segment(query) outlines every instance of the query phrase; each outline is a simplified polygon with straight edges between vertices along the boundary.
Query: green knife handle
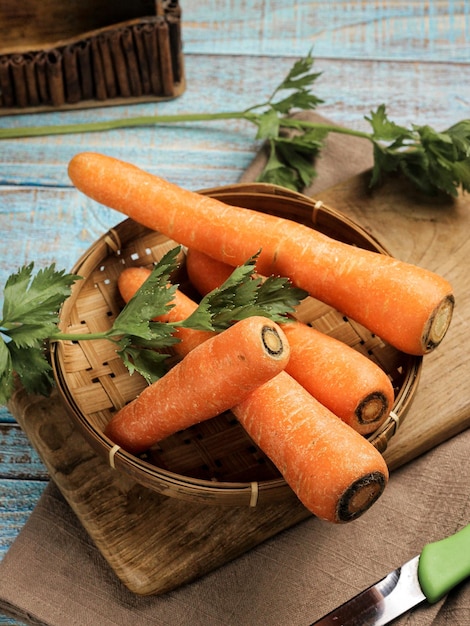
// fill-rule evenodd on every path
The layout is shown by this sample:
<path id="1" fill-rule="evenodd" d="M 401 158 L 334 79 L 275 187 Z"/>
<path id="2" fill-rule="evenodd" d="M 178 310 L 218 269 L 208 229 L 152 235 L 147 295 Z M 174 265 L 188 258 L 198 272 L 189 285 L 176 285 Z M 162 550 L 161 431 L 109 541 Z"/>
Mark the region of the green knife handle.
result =
<path id="1" fill-rule="evenodd" d="M 466 578 L 470 576 L 470 524 L 453 535 L 425 546 L 420 556 L 418 566 L 418 579 L 424 594 L 430 603 L 435 603 Z"/>

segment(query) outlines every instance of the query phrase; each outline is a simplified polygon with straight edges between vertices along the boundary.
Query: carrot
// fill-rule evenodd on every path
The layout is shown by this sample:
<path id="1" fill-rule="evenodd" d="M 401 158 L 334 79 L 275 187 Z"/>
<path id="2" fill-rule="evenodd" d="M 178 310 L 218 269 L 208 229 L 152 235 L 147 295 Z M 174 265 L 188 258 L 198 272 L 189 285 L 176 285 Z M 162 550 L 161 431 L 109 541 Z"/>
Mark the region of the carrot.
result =
<path id="1" fill-rule="evenodd" d="M 394 392 L 392 384 L 386 373 L 374 362 L 348 345 L 301 322 L 294 322 L 282 326 L 291 347 L 291 356 L 286 371 L 312 395 L 341 419 L 363 435 L 371 434 L 385 421 L 393 407 L 394 399 Z"/>
<path id="2" fill-rule="evenodd" d="M 118 277 L 118 288 L 123 299 L 127 303 L 142 285 L 151 273 L 151 269 L 136 266 L 125 268 Z M 180 341 L 172 346 L 172 351 L 179 356 L 183 357 L 194 348 L 213 336 L 214 332 L 181 327 L 177 329 L 175 335 Z M 171 303 L 172 307 L 165 315 L 157 317 L 158 321 L 167 322 L 176 322 L 181 321 L 189 317 L 197 309 L 197 304 L 177 288 Z"/>
<path id="3" fill-rule="evenodd" d="M 215 416 L 241 401 L 253 390 L 281 371 L 289 359 L 289 346 L 284 334 L 277 324 L 261 316 L 254 316 L 245 319 L 209 339 L 193 350 L 162 377 L 148 387 L 135 399 L 119 410 L 106 425 L 104 432 L 114 443 L 134 454 L 142 452 L 158 441 L 178 431 Z"/>
<path id="4" fill-rule="evenodd" d="M 125 267 L 118 277 L 117 285 L 121 296 L 125 303 L 128 303 L 145 281 L 150 276 L 151 272 L 149 268 L 141 266 L 137 266 L 133 267 Z M 165 319 L 160 321 L 166 321 Z"/>
<path id="5" fill-rule="evenodd" d="M 122 161 L 103 155 L 88 152 L 78 154 L 70 161 L 68 170 L 71 181 L 80 190 L 95 200 L 125 214 L 141 224 L 158 231 L 186 246 L 196 248 L 219 260 L 235 266 L 243 263 L 261 249 L 257 264 L 258 273 L 267 276 L 274 274 L 290 278 L 294 284 L 355 320 L 392 345 L 407 353 L 419 355 L 429 352 L 441 342 L 451 321 L 454 299 L 451 285 L 443 278 L 434 273 L 385 255 L 366 250 L 334 240 L 302 224 L 253 210 L 230 206 L 214 198 L 189 191 Z"/>
<path id="6" fill-rule="evenodd" d="M 237 418 L 254 441 L 274 463 L 304 506 L 318 517 L 336 523 L 352 521 L 365 512 L 381 495 L 388 481 L 388 468 L 381 454 L 363 437 L 335 416 L 284 371 L 260 387 L 232 409 Z"/>
<path id="7" fill-rule="evenodd" d="M 208 255 L 193 248 L 189 248 L 186 253 L 186 263 L 185 265 L 189 280 L 202 296 L 217 288 L 228 278 L 233 271 L 233 267 L 228 264 L 214 259 Z"/>
<path id="8" fill-rule="evenodd" d="M 363 435 L 371 434 L 385 421 L 394 403 L 394 392 L 392 384 L 388 376 L 376 363 L 348 345 L 313 328 L 299 321 L 292 321 L 281 326 L 290 343 L 291 355 L 285 370 L 318 400 L 344 421 Z M 186 255 L 186 269 L 191 282 L 202 295 L 218 287 L 233 269 L 229 265 L 216 261 L 205 254 L 190 248 Z"/>

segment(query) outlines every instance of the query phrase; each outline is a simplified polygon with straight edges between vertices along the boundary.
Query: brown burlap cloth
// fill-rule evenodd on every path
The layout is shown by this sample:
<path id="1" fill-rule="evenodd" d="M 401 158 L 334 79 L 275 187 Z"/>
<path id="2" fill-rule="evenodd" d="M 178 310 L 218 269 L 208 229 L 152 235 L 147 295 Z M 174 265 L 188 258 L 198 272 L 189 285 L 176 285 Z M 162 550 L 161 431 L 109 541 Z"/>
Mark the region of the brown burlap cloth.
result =
<path id="1" fill-rule="evenodd" d="M 311 518 L 261 544 L 255 549 L 198 580 L 163 596 L 142 597 L 133 594 L 117 579 L 53 483 L 49 484 L 34 511 L 0 565 L 0 611 L 27 623 L 57 626 L 155 625 L 165 626 L 306 626 L 420 552 L 425 543 L 440 539 L 460 529 L 470 521 L 470 432 L 467 430 L 393 473 L 383 496 L 364 516 L 349 524 L 337 526 Z M 341 136 L 330 136 L 317 164 L 318 178 L 308 193 L 313 194 L 370 167 L 372 158 L 369 143 Z M 461 585 L 433 606 L 423 605 L 399 618 L 395 624 L 419 626 L 470 625 L 470 587 L 469 583 Z M 265 157 L 261 152 L 242 177 L 245 182 L 255 178 Z"/>

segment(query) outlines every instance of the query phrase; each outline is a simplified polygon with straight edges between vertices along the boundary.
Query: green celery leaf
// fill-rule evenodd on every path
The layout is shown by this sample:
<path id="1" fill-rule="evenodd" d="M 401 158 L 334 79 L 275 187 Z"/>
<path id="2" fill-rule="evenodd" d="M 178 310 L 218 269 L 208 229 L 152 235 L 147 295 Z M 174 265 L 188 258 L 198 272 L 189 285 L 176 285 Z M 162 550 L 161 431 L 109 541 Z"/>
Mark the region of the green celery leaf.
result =
<path id="1" fill-rule="evenodd" d="M 412 139 L 413 137 L 413 132 L 405 127 L 400 126 L 389 120 L 386 112 L 386 108 L 384 104 L 381 104 L 374 113 L 374 111 L 370 111 L 370 117 L 365 116 L 365 119 L 371 124 L 373 131 L 373 139 L 388 141 L 407 138 Z"/>
<path id="2" fill-rule="evenodd" d="M 315 73 L 309 73 L 314 61 L 310 52 L 307 56 L 296 61 L 282 82 L 277 87 L 274 91 L 268 103 L 271 108 L 281 114 L 287 114 L 293 109 L 309 110 L 314 109 L 323 101 L 310 92 L 310 88 L 321 74 L 321 72 Z M 292 91 L 289 95 L 283 96 L 278 100 L 274 100 L 282 91 Z"/>
<path id="3" fill-rule="evenodd" d="M 374 143 L 373 148 L 374 162 L 369 182 L 369 186 L 372 188 L 380 184 L 382 180 L 382 171 L 385 170 L 385 166 L 387 161 L 387 157 L 385 153 L 379 144 Z"/>
<path id="4" fill-rule="evenodd" d="M 70 293 L 71 285 L 81 277 L 75 275 L 67 274 L 63 271 L 56 271 L 55 264 L 40 270 L 32 277 L 34 264 L 30 263 L 8 278 L 4 290 L 3 320 L 0 325 L 4 326 L 18 324 L 24 325 L 31 324 L 37 332 L 43 323 L 48 326 L 51 322 L 56 323 L 58 319 L 58 310 Z"/>
<path id="5" fill-rule="evenodd" d="M 286 89 L 297 89 L 301 87 L 305 87 L 313 83 L 319 75 L 317 74 L 308 74 L 313 64 L 314 60 L 310 51 L 307 56 L 299 59 L 295 62 L 282 82 L 278 87 L 277 90 Z"/>
<path id="6" fill-rule="evenodd" d="M 299 146 L 303 145 L 307 151 L 315 150 L 318 150 L 322 147 L 324 140 L 328 135 L 330 131 L 323 128 L 310 128 L 304 126 L 304 121 L 299 117 L 289 117 L 289 126 L 285 133 L 281 134 L 280 139 L 283 138 L 293 141 Z"/>
<path id="7" fill-rule="evenodd" d="M 243 301 L 234 301 L 233 307 L 227 307 L 213 313 L 214 327 L 218 330 L 222 330 L 234 322 L 256 315 L 266 317 L 277 323 L 285 323 L 291 320 L 286 315 L 294 312 L 295 308 L 307 295 L 305 291 L 293 287 L 287 279 L 273 276 L 265 280 L 253 279 L 251 289 L 241 290 L 246 296 Z"/>
<path id="8" fill-rule="evenodd" d="M 59 310 L 65 299 L 69 296 L 72 284 L 81 277 L 56 270 L 54 264 L 38 271 L 33 277 L 34 263 L 22 267 L 9 277 L 5 285 L 4 292 L 3 319 L 0 323 L 2 335 L 1 344 L 0 372 L 2 389 L 0 394 L 4 400 L 12 391 L 13 371 L 17 374 L 26 390 L 31 393 L 48 394 L 52 384 L 52 371 L 44 350 L 44 341 L 56 332 L 59 315 Z"/>
<path id="9" fill-rule="evenodd" d="M 53 377 L 52 368 L 49 362 L 44 348 L 31 348 L 17 347 L 12 341 L 9 345 L 13 369 L 20 379 L 23 386 L 28 393 L 40 394 L 46 396 L 49 394 L 53 385 Z"/>
<path id="10" fill-rule="evenodd" d="M 268 153 L 268 158 L 262 174 L 263 175 L 273 171 L 277 170 L 281 167 L 285 167 L 285 165 L 280 159 L 276 147 L 278 142 L 272 138 L 266 146 Z M 262 179 L 256 179 L 259 181 Z"/>
<path id="11" fill-rule="evenodd" d="M 429 156 L 438 161 L 444 166 L 449 161 L 455 161 L 458 157 L 458 151 L 451 138 L 447 133 L 438 132 L 429 126 L 425 125 L 425 126 L 414 127 L 420 138 L 423 148 Z"/>
<path id="12" fill-rule="evenodd" d="M 119 345 L 123 345 L 122 342 L 124 342 L 128 345 L 138 346 L 147 349 L 161 349 L 169 347 L 179 341 L 174 335 L 176 328 L 175 324 L 168 322 L 150 321 L 148 325 L 149 331 L 148 337 L 128 334 L 119 340 Z"/>
<path id="13" fill-rule="evenodd" d="M 256 138 L 259 139 L 270 139 L 278 136 L 280 127 L 280 120 L 277 114 L 273 109 L 270 109 L 265 112 L 259 116 L 256 123 L 258 127 Z"/>
<path id="14" fill-rule="evenodd" d="M 257 182 L 262 182 L 281 186 L 294 191 L 300 191 L 299 178 L 294 170 L 290 167 L 283 164 L 279 161 L 277 161 L 277 165 L 273 167 L 273 163 L 268 169 L 266 166 L 256 179 Z"/>
<path id="15" fill-rule="evenodd" d="M 4 340 L 0 336 L 0 402 L 1 406 L 6 404 L 14 388 L 14 373 L 11 355 L 7 345 Z"/>
<path id="16" fill-rule="evenodd" d="M 250 258 L 242 265 L 235 268 L 231 274 L 222 285 L 205 295 L 201 300 L 197 308 L 184 322 L 184 326 L 198 330 L 206 330 L 210 331 L 221 330 L 229 325 L 229 321 L 221 321 L 223 316 L 227 319 L 231 317 L 233 311 L 238 307 L 249 304 L 253 301 L 258 279 L 253 278 L 256 259 L 259 253 Z M 213 322 L 217 315 L 220 322 Z"/>
<path id="17" fill-rule="evenodd" d="M 373 126 L 374 164 L 370 185 L 373 186 L 379 182 L 383 173 L 400 172 L 422 191 L 429 195 L 434 195 L 440 190 L 456 198 L 460 187 L 466 191 L 470 189 L 470 172 L 468 168 L 470 153 L 470 120 L 465 120 L 440 133 L 428 125 L 414 125 L 409 129 L 399 126 L 388 119 L 384 105 L 380 105 L 376 112 L 372 112 L 370 118 L 365 117 Z"/>
<path id="18" fill-rule="evenodd" d="M 257 304 L 257 299 L 256 295 L 261 282 L 261 278 L 252 278 L 252 279 L 238 287 L 232 295 L 228 289 L 215 290 L 208 295 L 208 299 L 212 318 L 212 322 L 214 329 L 220 331 L 228 327 L 233 323 L 249 317 L 257 315 L 264 316 L 269 316 L 267 309 Z M 221 299 L 221 295 L 226 296 Z"/>
<path id="19" fill-rule="evenodd" d="M 231 310 L 226 309 L 218 313 L 213 316 L 214 322 L 214 326 L 220 331 L 225 329 L 232 325 L 232 324 L 250 317 L 257 316 L 265 317 L 277 322 L 276 315 L 272 316 L 270 312 L 264 307 L 255 303 L 251 304 L 247 303 L 243 306 L 235 307 Z"/>
<path id="20" fill-rule="evenodd" d="M 143 376 L 148 383 L 150 384 L 163 376 L 168 370 L 166 363 L 168 356 L 167 354 L 150 349 L 128 347 L 118 352 L 131 375 L 136 372 Z"/>
<path id="21" fill-rule="evenodd" d="M 301 191 L 310 185 L 317 173 L 314 164 L 314 159 L 322 146 L 321 136 L 325 134 L 314 131 L 297 134 L 295 130 L 291 137 L 280 137 L 271 139 L 268 146 L 269 152 L 268 159 L 263 170 L 257 178 L 257 182 L 266 182 L 283 186 L 297 191 Z"/>
<path id="22" fill-rule="evenodd" d="M 422 151 L 417 151 L 415 152 L 411 152 L 402 158 L 397 160 L 397 171 L 401 172 L 423 192 L 428 195 L 435 195 L 437 191 L 436 182 L 430 175 L 429 164 L 426 154 Z"/>
<path id="23" fill-rule="evenodd" d="M 459 122 L 447 129 L 444 133 L 451 137 L 453 143 L 459 152 L 459 156 L 462 160 L 470 156 L 470 118 Z"/>
<path id="24" fill-rule="evenodd" d="M 400 162 L 407 159 L 414 161 L 421 160 L 423 153 L 418 154 L 414 151 L 407 154 L 402 151 L 396 151 L 378 143 L 374 143 L 374 154 L 375 166 L 377 167 L 377 171 L 382 172 L 394 172 L 399 170 Z"/>
<path id="25" fill-rule="evenodd" d="M 318 152 L 319 148 L 314 144 L 310 150 L 305 148 L 305 145 L 300 138 L 298 143 L 295 139 L 288 141 L 280 140 L 276 142 L 276 150 L 282 163 L 289 166 L 295 173 L 298 181 L 297 188 L 300 189 L 307 187 L 312 181 L 316 175 L 316 171 L 313 162 L 313 158 Z"/>
<path id="26" fill-rule="evenodd" d="M 281 100 L 271 103 L 272 108 L 282 114 L 288 114 L 292 109 L 313 110 L 324 101 L 307 91 L 301 91 L 297 91 L 287 96 Z"/>
<path id="27" fill-rule="evenodd" d="M 428 126 L 415 127 L 421 139 L 421 142 L 429 163 L 429 175 L 436 187 L 453 196 L 457 196 L 460 185 L 467 192 L 470 188 L 470 173 L 468 166 L 470 159 L 470 123 L 463 122 L 453 127 L 450 131 L 438 132 Z"/>
<path id="28" fill-rule="evenodd" d="M 41 346 L 44 340 L 45 340 L 52 336 L 57 331 L 57 317 L 55 320 L 51 319 L 45 321 L 41 324 L 30 323 L 20 324 L 8 330 L 8 335 L 17 347 L 26 348 L 36 348 Z"/>
<path id="29" fill-rule="evenodd" d="M 270 276 L 259 285 L 256 296 L 256 301 L 258 305 L 267 309 L 274 320 L 278 322 L 286 321 L 286 313 L 294 313 L 296 308 L 302 300 L 308 296 L 307 292 L 292 285 L 289 279 L 282 277 Z"/>
<path id="30" fill-rule="evenodd" d="M 177 258 L 182 247 L 178 246 L 166 253 L 155 266 L 147 279 L 134 296 L 126 305 L 115 320 L 112 330 L 113 334 L 128 334 L 151 340 L 154 336 L 150 324 L 151 320 L 166 313 L 172 305 L 170 303 L 178 286 L 170 284 L 171 275 L 176 269 L 178 265 Z"/>
<path id="31" fill-rule="evenodd" d="M 137 370 L 148 382 L 152 382 L 163 375 L 167 371 L 165 364 L 169 354 L 163 351 L 180 340 L 174 335 L 175 329 L 173 324 L 166 322 L 159 322 L 151 321 L 149 324 L 151 338 L 147 339 L 139 336 L 125 335 L 116 341 L 118 348 L 117 352 L 132 375 Z"/>
<path id="32" fill-rule="evenodd" d="M 459 181 L 464 191 L 470 192 L 470 157 L 467 158 L 454 163 L 452 168 L 454 173 L 455 179 Z"/>

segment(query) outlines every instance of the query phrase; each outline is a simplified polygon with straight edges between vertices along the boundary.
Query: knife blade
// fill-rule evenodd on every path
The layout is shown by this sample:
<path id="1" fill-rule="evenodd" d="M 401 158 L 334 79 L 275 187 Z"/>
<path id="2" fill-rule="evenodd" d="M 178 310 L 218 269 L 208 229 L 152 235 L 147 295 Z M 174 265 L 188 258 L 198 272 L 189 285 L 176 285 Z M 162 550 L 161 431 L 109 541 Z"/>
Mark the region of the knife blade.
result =
<path id="1" fill-rule="evenodd" d="M 441 540 L 425 545 L 421 553 L 393 571 L 381 580 L 310 625 L 311 626 L 384 626 L 414 607 L 426 601 L 431 604 L 435 603 L 461 582 L 470 576 L 470 524 L 454 534 Z"/>

